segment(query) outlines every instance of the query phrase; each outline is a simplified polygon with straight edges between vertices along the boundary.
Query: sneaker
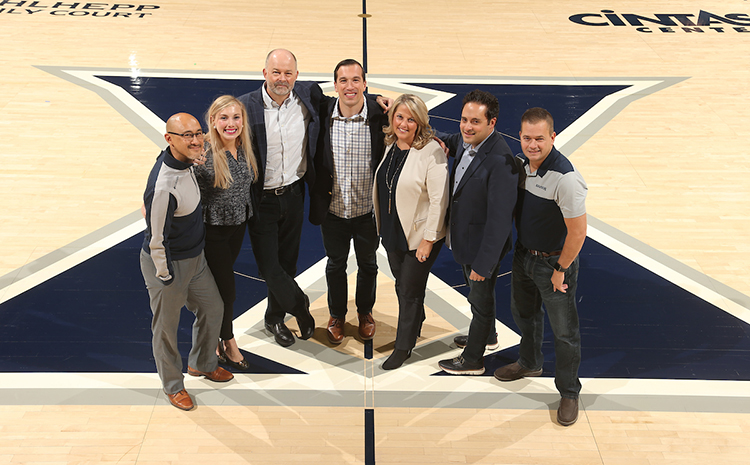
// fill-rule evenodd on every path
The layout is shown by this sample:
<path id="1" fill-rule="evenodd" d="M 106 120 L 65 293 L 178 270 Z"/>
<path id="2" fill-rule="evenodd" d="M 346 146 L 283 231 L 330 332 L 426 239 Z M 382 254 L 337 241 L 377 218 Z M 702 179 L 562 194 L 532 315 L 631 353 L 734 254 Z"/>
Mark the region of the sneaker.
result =
<path id="1" fill-rule="evenodd" d="M 468 363 L 461 355 L 452 359 L 443 360 L 439 362 L 439 367 L 444 371 L 451 374 L 460 375 L 481 375 L 486 371 L 482 360 L 481 360 L 475 364 Z"/>
<path id="2" fill-rule="evenodd" d="M 464 348 L 467 344 L 468 339 L 468 335 L 459 335 L 454 338 L 454 343 L 460 348 Z M 497 333 L 495 333 L 494 338 L 489 341 L 486 345 L 486 350 L 495 350 L 499 348 L 499 343 Z"/>

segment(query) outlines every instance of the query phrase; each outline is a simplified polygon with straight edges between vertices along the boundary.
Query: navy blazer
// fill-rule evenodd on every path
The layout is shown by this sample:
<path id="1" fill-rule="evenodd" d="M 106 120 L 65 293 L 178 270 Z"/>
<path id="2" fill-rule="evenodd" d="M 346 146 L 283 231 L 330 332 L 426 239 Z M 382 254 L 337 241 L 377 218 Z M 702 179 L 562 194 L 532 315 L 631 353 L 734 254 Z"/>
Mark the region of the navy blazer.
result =
<path id="1" fill-rule="evenodd" d="M 453 164 L 450 177 L 451 202 L 449 208 L 450 245 L 456 262 L 463 265 L 470 265 L 473 270 L 486 279 L 504 255 L 510 250 L 513 214 L 517 198 L 518 178 L 519 170 L 511 151 L 501 134 L 493 132 L 484 143 L 467 169 L 454 194 L 453 189 L 456 169 L 464 153 L 462 134 L 453 134 L 442 139 L 456 158 Z"/>
<path id="2" fill-rule="evenodd" d="M 323 115 L 321 128 L 315 160 L 315 167 L 316 179 L 314 189 L 311 189 L 309 221 L 315 225 L 320 225 L 324 220 L 329 209 L 332 196 L 334 167 L 330 133 L 332 117 L 337 98 L 325 96 L 320 108 L 320 114 Z M 387 115 L 372 96 L 364 99 L 367 105 L 367 120 L 369 125 L 371 141 L 371 169 L 374 174 L 384 154 L 384 135 L 382 129 L 388 123 Z"/>
<path id="3" fill-rule="evenodd" d="M 257 181 L 252 186 L 253 211 L 259 212 L 258 204 L 261 198 L 264 184 L 267 155 L 267 140 L 262 92 L 264 92 L 265 82 L 258 90 L 242 95 L 237 99 L 246 106 L 249 121 L 247 123 L 251 130 L 252 149 L 256 158 L 259 172 Z M 315 177 L 314 159 L 320 126 L 319 109 L 323 95 L 321 88 L 316 82 L 308 81 L 296 81 L 293 91 L 305 106 L 309 114 L 309 119 L 307 127 L 307 168 L 304 178 L 312 191 L 314 185 Z"/>

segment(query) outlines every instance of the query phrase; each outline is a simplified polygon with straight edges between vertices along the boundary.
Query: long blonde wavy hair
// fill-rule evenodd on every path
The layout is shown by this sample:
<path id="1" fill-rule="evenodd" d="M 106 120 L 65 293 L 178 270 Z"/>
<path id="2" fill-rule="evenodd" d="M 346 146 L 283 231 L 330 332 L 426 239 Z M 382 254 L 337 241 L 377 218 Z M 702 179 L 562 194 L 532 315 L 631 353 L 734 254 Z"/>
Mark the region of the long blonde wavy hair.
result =
<path id="1" fill-rule="evenodd" d="M 208 129 L 208 141 L 210 145 L 213 158 L 213 165 L 215 176 L 214 183 L 214 187 L 225 189 L 229 187 L 233 180 L 229 169 L 225 151 L 223 145 L 222 140 L 217 130 L 214 126 L 214 120 L 217 114 L 222 110 L 230 106 L 234 105 L 238 107 L 241 113 L 242 119 L 242 125 L 240 135 L 235 140 L 236 148 L 242 148 L 248 168 L 253 175 L 253 182 L 256 182 L 258 178 L 257 163 L 251 145 L 251 137 L 246 108 L 238 99 L 230 95 L 222 95 L 214 100 L 206 114 L 206 122 Z"/>

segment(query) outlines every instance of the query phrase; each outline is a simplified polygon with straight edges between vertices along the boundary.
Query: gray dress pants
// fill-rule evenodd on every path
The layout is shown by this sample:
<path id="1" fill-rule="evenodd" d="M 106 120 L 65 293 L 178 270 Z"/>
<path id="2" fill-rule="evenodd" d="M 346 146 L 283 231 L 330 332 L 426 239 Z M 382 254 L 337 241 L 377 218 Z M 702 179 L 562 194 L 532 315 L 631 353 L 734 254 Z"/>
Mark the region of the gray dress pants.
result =
<path id="1" fill-rule="evenodd" d="M 177 332 L 182 307 L 186 306 L 195 316 L 192 332 L 192 346 L 188 359 L 188 366 L 203 372 L 212 372 L 218 367 L 218 359 L 215 352 L 218 342 L 223 313 L 223 303 L 216 284 L 205 259 L 203 252 L 195 258 L 173 261 L 174 281 L 166 286 L 156 276 L 156 271 L 152 259 L 145 251 L 141 250 L 140 261 L 141 269 L 149 295 L 151 309 L 153 314 L 152 327 L 152 347 L 158 373 L 162 382 L 165 393 L 174 394 L 184 389 L 182 360 L 177 343 Z"/>

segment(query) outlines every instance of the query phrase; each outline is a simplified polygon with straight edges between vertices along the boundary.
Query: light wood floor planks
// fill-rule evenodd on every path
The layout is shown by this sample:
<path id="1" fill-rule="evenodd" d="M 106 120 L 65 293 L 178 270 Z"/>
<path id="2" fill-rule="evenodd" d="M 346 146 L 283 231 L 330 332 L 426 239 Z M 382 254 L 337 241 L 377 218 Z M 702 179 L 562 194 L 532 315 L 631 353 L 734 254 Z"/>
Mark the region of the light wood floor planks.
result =
<path id="1" fill-rule="evenodd" d="M 168 406 L 0 406 L 0 463 L 55 464 L 87 463 L 116 464 L 249 463 L 261 465 L 300 463 L 314 465 L 362 463 L 364 459 L 362 430 L 364 421 L 361 409 L 341 408 L 333 412 L 326 408 L 244 407 L 199 406 L 195 411 L 185 413 Z M 442 409 L 415 409 L 375 408 L 377 464 L 512 464 L 641 465 L 747 463 L 750 439 L 750 414 L 713 414 L 682 412 L 640 412 L 582 411 L 578 423 L 568 429 L 552 423 L 554 410 Z"/>
<path id="2" fill-rule="evenodd" d="M 539 0 L 457 2 L 446 0 L 403 2 L 381 0 L 368 3 L 369 72 L 383 75 L 567 77 L 688 77 L 685 81 L 631 103 L 570 156 L 589 184 L 588 212 L 592 216 L 746 296 L 750 295 L 750 144 L 750 108 L 749 35 L 738 33 L 639 33 L 632 27 L 587 27 L 570 22 L 568 16 L 604 10 L 652 16 L 656 13 L 750 13 L 748 1 L 595 2 L 590 0 L 555 3 Z M 0 277 L 11 277 L 24 266 L 138 209 L 148 171 L 159 148 L 94 92 L 39 70 L 36 66 L 69 66 L 177 70 L 260 71 L 268 49 L 286 46 L 298 55 L 301 73 L 329 73 L 342 57 L 361 58 L 361 3 L 299 0 L 276 2 L 239 1 L 221 4 L 191 0 L 164 0 L 145 18 L 10 14 L 4 1 L 0 17 L 3 52 L 0 58 L 0 178 Z M 0 464 L 175 464 L 179 463 L 326 464 L 364 462 L 362 408 L 202 406 L 187 414 L 168 406 L 114 406 L 0 405 Z M 377 464 L 504 464 L 691 465 L 747 463 L 750 455 L 750 414 L 582 410 L 578 424 L 566 429 L 553 423 L 556 404 L 539 410 L 376 408 L 375 416 Z M 355 344 L 341 350 L 360 353 Z"/>

